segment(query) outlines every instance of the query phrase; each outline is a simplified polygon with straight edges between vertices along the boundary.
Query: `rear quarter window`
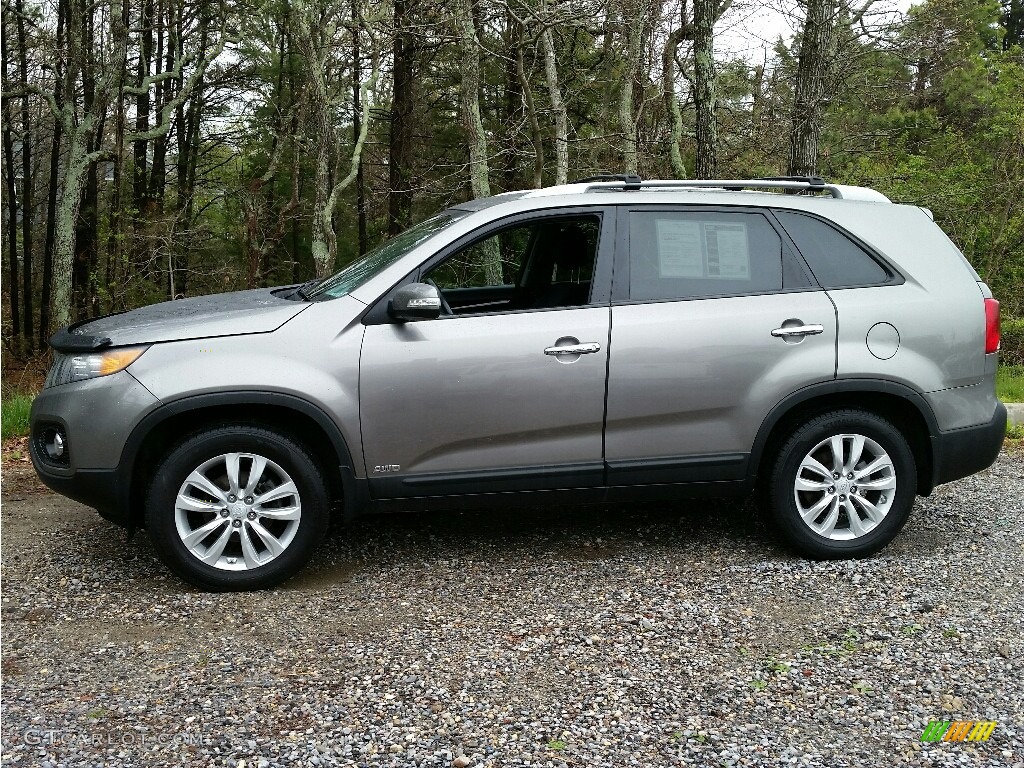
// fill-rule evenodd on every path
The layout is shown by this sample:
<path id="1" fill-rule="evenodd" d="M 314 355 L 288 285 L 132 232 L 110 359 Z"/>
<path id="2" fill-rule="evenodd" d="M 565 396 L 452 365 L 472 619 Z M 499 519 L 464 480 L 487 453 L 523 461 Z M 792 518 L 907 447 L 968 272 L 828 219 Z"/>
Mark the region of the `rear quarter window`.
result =
<path id="1" fill-rule="evenodd" d="M 828 289 L 886 284 L 892 280 L 893 274 L 857 243 L 834 227 L 815 217 L 789 211 L 776 210 L 775 215 L 792 239 L 807 262 L 814 276 L 822 287 Z"/>

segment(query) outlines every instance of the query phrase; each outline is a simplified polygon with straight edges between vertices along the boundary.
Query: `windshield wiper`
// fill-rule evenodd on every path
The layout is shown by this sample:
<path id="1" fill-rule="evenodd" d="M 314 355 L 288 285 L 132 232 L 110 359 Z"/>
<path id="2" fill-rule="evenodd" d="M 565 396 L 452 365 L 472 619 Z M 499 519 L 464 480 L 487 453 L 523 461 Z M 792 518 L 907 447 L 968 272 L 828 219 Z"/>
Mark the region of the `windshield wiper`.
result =
<path id="1" fill-rule="evenodd" d="M 315 278 L 302 284 L 295 290 L 295 294 L 305 301 L 310 301 L 311 297 L 307 290 L 320 281 L 320 278 Z"/>

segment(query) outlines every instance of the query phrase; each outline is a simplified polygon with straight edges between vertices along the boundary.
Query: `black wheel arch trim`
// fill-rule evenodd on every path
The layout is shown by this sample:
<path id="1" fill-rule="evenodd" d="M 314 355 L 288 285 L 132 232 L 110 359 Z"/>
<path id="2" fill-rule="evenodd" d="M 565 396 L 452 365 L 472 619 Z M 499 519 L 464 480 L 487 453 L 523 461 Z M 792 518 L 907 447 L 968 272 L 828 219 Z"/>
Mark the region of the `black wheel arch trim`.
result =
<path id="1" fill-rule="evenodd" d="M 751 452 L 750 469 L 751 475 L 757 474 L 770 435 L 779 422 L 795 408 L 806 402 L 820 397 L 845 394 L 853 395 L 866 393 L 892 395 L 907 401 L 912 404 L 925 423 L 928 431 L 927 437 L 933 454 L 932 459 L 933 470 L 932 477 L 919 477 L 919 485 L 925 494 L 935 485 L 934 469 L 937 465 L 936 444 L 940 432 L 936 418 L 929 404 L 919 392 L 905 385 L 888 380 L 869 378 L 844 378 L 810 385 L 787 396 L 772 409 L 762 422 L 754 441 Z"/>
<path id="2" fill-rule="evenodd" d="M 298 396 L 277 392 L 249 390 L 232 390 L 190 396 L 166 402 L 151 411 L 136 424 L 124 446 L 116 472 L 119 478 L 120 496 L 115 506 L 128 510 L 131 501 L 132 483 L 137 461 L 144 442 L 153 430 L 168 419 L 195 410 L 243 405 L 260 405 L 273 406 L 295 411 L 310 418 L 323 430 L 335 451 L 345 497 L 344 516 L 350 518 L 366 507 L 368 496 L 365 479 L 356 478 L 354 460 L 345 438 L 337 424 L 322 408 Z M 135 518 L 126 512 L 122 517 L 126 520 Z"/>

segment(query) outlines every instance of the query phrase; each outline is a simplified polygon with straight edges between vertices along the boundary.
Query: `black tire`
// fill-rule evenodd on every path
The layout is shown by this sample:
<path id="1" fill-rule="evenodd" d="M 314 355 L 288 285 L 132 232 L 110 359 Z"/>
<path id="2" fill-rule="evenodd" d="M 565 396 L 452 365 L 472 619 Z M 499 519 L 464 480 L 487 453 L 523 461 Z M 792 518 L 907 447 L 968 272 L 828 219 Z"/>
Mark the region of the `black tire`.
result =
<path id="1" fill-rule="evenodd" d="M 905 524 L 916 496 L 917 482 L 916 462 L 907 441 L 897 428 L 887 420 L 871 412 L 855 409 L 845 409 L 825 413 L 812 418 L 797 428 L 778 450 L 770 470 L 767 492 L 767 501 L 778 531 L 786 542 L 799 554 L 814 559 L 841 559 L 865 557 L 882 549 L 898 534 Z M 854 488 L 854 494 L 835 497 L 849 500 L 849 506 L 862 511 L 863 505 L 852 495 L 858 495 L 877 505 L 883 499 L 892 505 L 873 529 L 855 538 L 840 540 L 824 536 L 812 529 L 802 518 L 797 498 L 796 485 L 802 462 L 816 446 L 835 435 L 861 435 L 875 443 L 888 455 L 895 477 L 896 492 L 890 499 L 881 492 Z M 814 507 L 813 501 L 846 489 L 833 484 L 832 489 L 799 496 L 808 511 Z M 845 530 L 851 530 L 844 504 L 837 503 L 840 522 L 846 522 Z M 858 512 L 858 520 L 871 520 Z M 821 521 L 827 516 L 827 508 L 821 512 Z M 809 477 L 805 469 L 803 478 Z"/>
<path id="2" fill-rule="evenodd" d="M 145 504 L 146 528 L 157 553 L 170 570 L 189 583 L 208 591 L 241 591 L 271 588 L 283 582 L 302 568 L 325 536 L 329 522 L 329 501 L 323 472 L 307 448 L 292 437 L 256 425 L 230 424 L 213 427 L 192 435 L 176 445 L 154 469 Z M 282 552 L 263 564 L 241 570 L 228 570 L 204 563 L 188 549 L 178 531 L 176 504 L 179 491 L 190 474 L 205 463 L 230 453 L 254 454 L 269 460 L 267 477 L 274 478 L 270 463 L 276 464 L 294 483 L 298 496 L 288 496 L 300 510 L 300 517 L 295 523 L 267 520 L 263 530 L 275 525 L 288 528 L 288 541 Z M 241 546 L 238 532 L 230 536 L 228 547 Z M 243 470 L 252 475 L 254 463 L 243 460 Z M 211 523 L 217 514 L 202 512 Z M 264 546 L 253 531 L 250 540 Z M 246 508 L 236 504 L 240 517 Z M 244 519 L 239 519 L 246 531 L 250 530 Z M 235 520 L 227 519 L 224 526 L 232 525 Z M 214 496 L 206 494 L 212 506 Z M 263 525 L 265 519 L 252 518 Z M 271 557 L 269 548 L 262 555 Z M 190 496 L 201 495 L 192 489 Z"/>

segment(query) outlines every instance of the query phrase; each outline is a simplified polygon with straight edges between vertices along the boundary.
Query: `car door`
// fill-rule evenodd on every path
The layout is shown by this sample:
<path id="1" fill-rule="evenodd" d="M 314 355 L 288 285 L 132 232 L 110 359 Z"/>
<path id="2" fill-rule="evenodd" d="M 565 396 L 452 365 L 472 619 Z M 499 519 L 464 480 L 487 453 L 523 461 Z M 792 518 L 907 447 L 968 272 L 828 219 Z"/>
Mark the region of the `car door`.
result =
<path id="1" fill-rule="evenodd" d="M 365 328 L 360 363 L 360 413 L 365 465 L 372 495 L 381 498 L 596 486 L 603 482 L 602 436 L 609 327 L 610 272 L 616 222 L 601 209 L 520 217 L 498 223 L 449 247 L 407 278 L 407 282 L 430 281 L 438 285 L 454 313 L 419 322 L 370 321 Z M 565 251 L 575 249 L 575 263 L 570 264 Z M 501 268 L 494 268 L 494 256 L 500 255 Z"/>
<path id="2" fill-rule="evenodd" d="M 814 282 L 769 213 L 756 210 L 700 208 L 636 207 L 620 212 L 620 242 L 615 269 L 607 415 L 606 450 L 610 485 L 744 479 L 754 438 L 765 417 L 781 399 L 807 385 L 835 378 L 836 312 L 829 298 Z"/>

